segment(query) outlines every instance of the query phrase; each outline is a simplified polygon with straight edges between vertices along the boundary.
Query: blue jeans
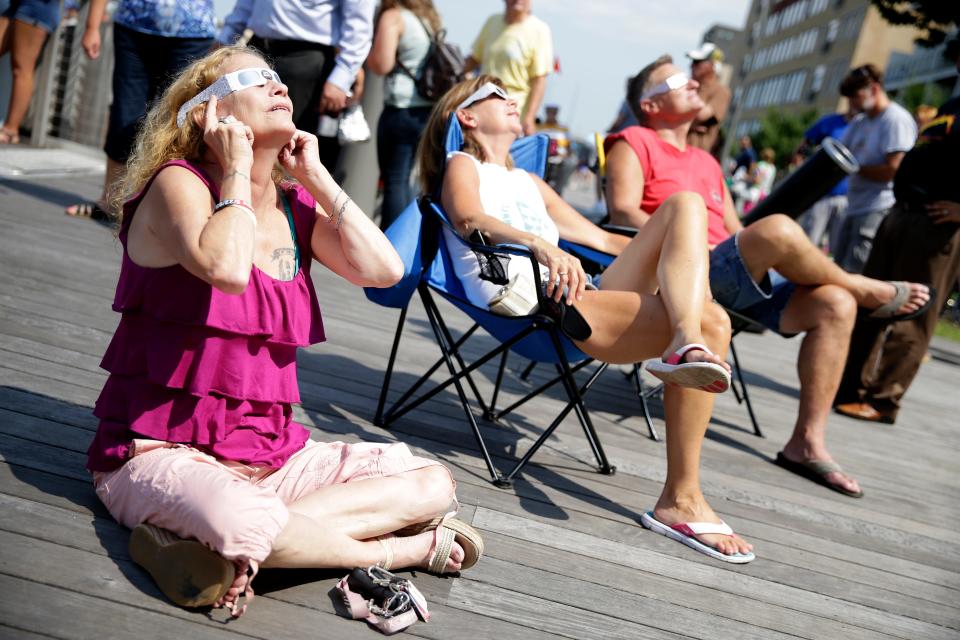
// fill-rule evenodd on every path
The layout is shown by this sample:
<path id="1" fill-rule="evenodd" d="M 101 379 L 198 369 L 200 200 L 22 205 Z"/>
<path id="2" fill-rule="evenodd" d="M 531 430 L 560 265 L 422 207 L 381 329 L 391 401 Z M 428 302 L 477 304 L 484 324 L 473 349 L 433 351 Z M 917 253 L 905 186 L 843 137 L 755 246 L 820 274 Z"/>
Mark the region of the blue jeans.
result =
<path id="1" fill-rule="evenodd" d="M 60 0 L 5 0 L 0 3 L 0 13 L 4 17 L 38 27 L 50 33 L 55 32 L 60 20 Z"/>
<path id="2" fill-rule="evenodd" d="M 205 55 L 209 50 L 213 40 L 202 38 L 176 38 L 142 33 L 114 23 L 114 53 L 115 65 L 112 79 L 113 99 L 110 109 L 108 132 L 104 148 L 109 158 L 122 164 L 126 163 L 132 149 L 134 139 L 147 110 L 166 87 L 188 64 Z"/>
<path id="3" fill-rule="evenodd" d="M 377 136 L 378 163 L 383 186 L 383 199 L 381 209 L 381 229 L 386 229 L 414 198 L 415 192 L 410 186 L 410 176 L 419 139 L 431 112 L 431 107 L 403 108 L 385 106 L 378 123 Z"/>

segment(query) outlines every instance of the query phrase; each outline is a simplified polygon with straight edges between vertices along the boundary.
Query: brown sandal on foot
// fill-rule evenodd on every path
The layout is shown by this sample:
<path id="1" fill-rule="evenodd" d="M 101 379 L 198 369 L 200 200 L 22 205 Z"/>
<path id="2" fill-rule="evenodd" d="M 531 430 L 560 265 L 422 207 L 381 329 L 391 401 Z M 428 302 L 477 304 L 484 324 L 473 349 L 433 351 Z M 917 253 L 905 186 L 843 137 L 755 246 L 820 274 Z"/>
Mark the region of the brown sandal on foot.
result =
<path id="1" fill-rule="evenodd" d="M 234 564 L 196 540 L 181 539 L 171 532 L 144 522 L 132 530 L 129 545 L 130 557 L 151 575 L 159 588 L 169 599 L 179 606 L 193 608 L 213 605 L 225 595 L 234 582 L 236 571 Z"/>
<path id="2" fill-rule="evenodd" d="M 429 521 L 418 523 L 409 526 L 396 532 L 398 536 L 411 536 L 441 528 L 436 537 L 436 544 L 429 563 L 429 571 L 439 574 L 443 573 L 454 542 L 460 545 L 464 552 L 464 558 L 461 564 L 461 570 L 469 569 L 477 563 L 484 551 L 484 544 L 481 534 L 469 524 L 455 518 L 437 517 Z"/>

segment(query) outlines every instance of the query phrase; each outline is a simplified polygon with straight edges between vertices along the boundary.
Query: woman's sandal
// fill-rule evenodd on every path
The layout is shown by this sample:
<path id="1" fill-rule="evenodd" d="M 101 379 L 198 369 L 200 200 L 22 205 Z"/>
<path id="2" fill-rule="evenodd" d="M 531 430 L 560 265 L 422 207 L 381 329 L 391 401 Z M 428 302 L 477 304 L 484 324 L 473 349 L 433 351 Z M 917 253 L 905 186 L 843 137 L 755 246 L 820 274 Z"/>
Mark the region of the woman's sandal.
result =
<path id="1" fill-rule="evenodd" d="M 430 557 L 428 570 L 433 573 L 441 574 L 445 572 L 446 564 L 452 550 L 454 541 L 460 545 L 464 552 L 464 557 L 461 563 L 461 570 L 469 569 L 475 565 L 483 555 L 484 549 L 484 543 L 481 534 L 469 524 L 455 518 L 443 516 L 428 521 L 414 524 L 397 531 L 396 535 L 403 537 L 411 536 L 430 531 L 436 531 L 434 550 Z"/>
<path id="2" fill-rule="evenodd" d="M 683 358 L 691 351 L 699 350 L 708 354 L 713 355 L 712 351 L 705 345 L 693 343 L 684 346 L 673 353 L 664 361 L 650 361 L 646 366 L 646 370 L 666 383 L 714 393 L 720 393 L 725 391 L 729 388 L 731 380 L 730 373 L 721 365 L 708 362 L 683 362 Z"/>
<path id="3" fill-rule="evenodd" d="M 4 128 L 0 128 L 0 145 L 15 145 L 20 143 L 20 138 L 17 131 L 12 132 Z"/>
<path id="4" fill-rule="evenodd" d="M 196 540 L 182 539 L 171 532 L 144 522 L 133 529 L 129 543 L 129 551 L 131 558 L 151 575 L 159 588 L 169 599 L 179 606 L 193 608 L 213 605 L 223 598 L 232 585 L 236 575 L 236 568 L 234 564 Z"/>
<path id="5" fill-rule="evenodd" d="M 111 219 L 111 215 L 95 202 L 83 202 L 73 205 L 74 211 L 72 212 L 68 209 L 65 210 L 66 215 L 79 218 L 89 218 L 98 221 L 106 221 Z"/>

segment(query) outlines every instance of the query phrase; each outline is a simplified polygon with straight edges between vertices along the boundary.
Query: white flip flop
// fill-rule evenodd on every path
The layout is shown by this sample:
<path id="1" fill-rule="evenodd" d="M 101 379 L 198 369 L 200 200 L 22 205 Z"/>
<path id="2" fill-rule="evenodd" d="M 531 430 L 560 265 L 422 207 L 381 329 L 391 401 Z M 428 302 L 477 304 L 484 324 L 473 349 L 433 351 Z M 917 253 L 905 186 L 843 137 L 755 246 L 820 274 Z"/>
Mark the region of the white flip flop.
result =
<path id="1" fill-rule="evenodd" d="M 705 345 L 692 343 L 682 347 L 669 356 L 666 361 L 652 361 L 647 363 L 646 368 L 651 374 L 667 383 L 714 393 L 720 393 L 725 391 L 729 388 L 731 381 L 729 372 L 722 365 L 706 362 L 680 362 L 689 351 L 700 350 L 712 355 L 712 351 Z"/>
<path id="2" fill-rule="evenodd" d="M 651 511 L 641 515 L 641 525 L 654 532 L 685 544 L 693 549 L 711 557 L 728 563 L 743 564 L 753 561 L 755 557 L 754 552 L 729 554 L 724 554 L 698 540 L 694 535 L 711 534 L 717 534 L 732 536 L 734 532 L 725 522 L 718 524 L 697 522 L 668 525 L 657 520 Z"/>

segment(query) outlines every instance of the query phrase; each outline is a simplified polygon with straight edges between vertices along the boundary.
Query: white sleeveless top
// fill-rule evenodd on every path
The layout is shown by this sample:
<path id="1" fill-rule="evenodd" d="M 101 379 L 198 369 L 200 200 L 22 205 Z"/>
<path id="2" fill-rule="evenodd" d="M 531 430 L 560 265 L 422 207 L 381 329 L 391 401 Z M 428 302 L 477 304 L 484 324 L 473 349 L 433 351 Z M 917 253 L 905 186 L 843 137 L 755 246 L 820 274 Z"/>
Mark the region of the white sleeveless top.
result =
<path id="1" fill-rule="evenodd" d="M 479 191 L 484 213 L 514 227 L 538 236 L 555 246 L 559 243 L 559 232 L 555 224 L 546 211 L 543 199 L 535 182 L 526 171 L 519 169 L 510 170 L 502 166 L 481 162 L 471 155 L 460 152 L 452 152 L 447 155 L 448 162 L 453 155 L 464 155 L 473 159 L 479 175 Z M 448 228 L 444 228 L 445 240 L 450 251 L 454 269 L 460 279 L 469 300 L 474 305 L 486 308 L 490 299 L 498 293 L 502 286 L 480 278 L 480 266 L 475 254 L 454 236 Z M 521 271 L 534 282 L 530 258 L 516 256 L 508 259 L 507 271 L 508 279 Z M 549 269 L 540 264 L 541 282 L 546 283 L 549 277 Z"/>

